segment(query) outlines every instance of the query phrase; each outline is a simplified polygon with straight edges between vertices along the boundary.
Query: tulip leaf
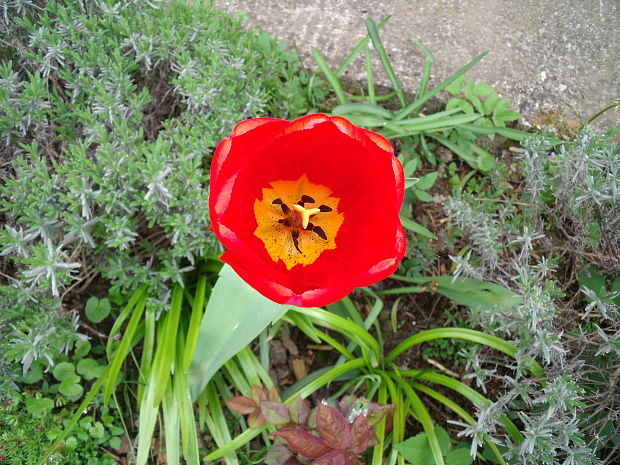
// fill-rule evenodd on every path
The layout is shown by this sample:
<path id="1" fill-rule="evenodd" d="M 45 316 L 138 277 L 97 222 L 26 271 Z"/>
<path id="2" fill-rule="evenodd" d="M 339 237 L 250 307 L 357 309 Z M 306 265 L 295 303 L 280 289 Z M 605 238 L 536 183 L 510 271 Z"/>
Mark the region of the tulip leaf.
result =
<path id="1" fill-rule="evenodd" d="M 222 269 L 208 301 L 196 340 L 194 353 L 189 370 L 188 377 L 193 399 L 196 399 L 216 371 L 233 356 L 258 336 L 268 324 L 281 318 L 289 307 L 275 303 L 260 294 L 241 279 L 230 266 L 225 265 Z"/>

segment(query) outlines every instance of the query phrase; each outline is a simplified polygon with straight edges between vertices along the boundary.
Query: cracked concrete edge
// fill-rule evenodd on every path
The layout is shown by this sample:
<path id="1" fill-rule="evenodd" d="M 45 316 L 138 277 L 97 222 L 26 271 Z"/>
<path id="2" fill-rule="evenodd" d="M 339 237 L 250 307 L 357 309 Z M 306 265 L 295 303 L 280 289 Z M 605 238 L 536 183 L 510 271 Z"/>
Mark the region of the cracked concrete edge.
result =
<path id="1" fill-rule="evenodd" d="M 524 115 L 521 123 L 527 126 L 538 116 L 547 112 L 560 112 L 565 118 L 583 122 L 620 96 L 620 4 L 615 0 L 584 1 L 580 0 L 518 0 L 444 0 L 438 1 L 410 0 L 288 0 L 213 0 L 213 6 L 232 14 L 245 11 L 247 27 L 264 29 L 272 35 L 287 40 L 302 57 L 304 66 L 314 69 L 316 65 L 310 54 L 310 47 L 316 47 L 334 69 L 341 63 L 357 41 L 366 34 L 364 19 L 370 17 L 377 21 L 391 14 L 391 19 L 380 34 L 400 82 L 407 92 L 415 93 L 421 73 L 424 57 L 412 41 L 419 40 L 431 50 L 434 56 L 431 85 L 436 85 L 486 49 L 490 53 L 467 74 L 477 82 L 491 85 L 501 96 L 509 98 L 512 107 Z M 350 67 L 347 76 L 355 80 L 365 80 L 365 66 L 360 56 Z M 597 121 L 596 127 L 603 128 L 620 124 L 620 111 L 612 111 Z M 378 60 L 375 67 L 379 85 L 390 85 L 387 77 L 379 71 Z"/>

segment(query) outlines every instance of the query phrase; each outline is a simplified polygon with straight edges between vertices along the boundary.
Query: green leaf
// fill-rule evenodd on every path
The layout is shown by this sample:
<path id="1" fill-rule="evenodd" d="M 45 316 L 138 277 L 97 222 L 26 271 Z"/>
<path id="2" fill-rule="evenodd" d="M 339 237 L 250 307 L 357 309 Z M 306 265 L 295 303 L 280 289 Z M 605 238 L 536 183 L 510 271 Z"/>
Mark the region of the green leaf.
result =
<path id="1" fill-rule="evenodd" d="M 82 395 L 84 391 L 83 387 L 79 383 L 81 379 L 78 375 L 74 375 L 66 378 L 60 383 L 58 390 L 61 394 L 71 401 L 75 401 L 79 399 Z"/>
<path id="2" fill-rule="evenodd" d="M 435 462 L 430 444 L 426 433 L 423 432 L 401 443 L 394 445 L 394 448 L 399 451 L 404 458 L 415 465 L 434 465 Z M 444 428 L 437 426 L 434 429 L 442 454 L 445 456 L 450 453 L 450 439 L 448 434 Z"/>
<path id="3" fill-rule="evenodd" d="M 483 151 L 479 153 L 477 160 L 478 168 L 481 172 L 487 172 L 491 170 L 496 164 L 494 157 L 486 151 Z"/>
<path id="4" fill-rule="evenodd" d="M 433 200 L 433 196 L 423 191 L 415 189 L 414 193 L 418 200 L 422 202 L 432 202 Z"/>
<path id="5" fill-rule="evenodd" d="M 419 180 L 419 178 L 405 178 L 405 189 L 407 189 L 411 187 L 416 185 Z"/>
<path id="6" fill-rule="evenodd" d="M 95 360 L 91 358 L 86 358 L 79 361 L 76 368 L 77 373 L 82 376 L 87 380 L 91 380 L 101 375 L 105 369 L 105 366 L 101 365 Z"/>
<path id="7" fill-rule="evenodd" d="M 457 108 L 461 109 L 465 114 L 473 114 L 475 110 L 473 106 L 469 103 L 462 99 L 458 98 L 452 98 L 446 105 L 446 110 Z"/>
<path id="8" fill-rule="evenodd" d="M 420 190 L 427 190 L 433 186 L 437 178 L 439 173 L 437 172 L 431 172 L 421 177 L 415 187 Z"/>
<path id="9" fill-rule="evenodd" d="M 81 358 L 85 357 L 90 351 L 91 347 L 91 345 L 89 341 L 83 340 L 78 340 L 75 345 L 75 350 L 74 352 L 76 357 Z"/>
<path id="10" fill-rule="evenodd" d="M 196 399 L 216 371 L 229 359 L 252 341 L 268 324 L 277 320 L 287 311 L 288 307 L 276 303 L 264 297 L 241 279 L 228 264 L 221 269 L 219 278 L 214 287 L 205 310 L 196 342 L 194 355 L 189 369 L 188 378 L 193 398 Z"/>
<path id="11" fill-rule="evenodd" d="M 470 451 L 468 447 L 459 447 L 449 452 L 445 457 L 446 465 L 469 465 L 473 463 L 474 457 L 470 456 Z"/>
<path id="12" fill-rule="evenodd" d="M 400 219 L 402 223 L 403 227 L 415 233 L 433 240 L 438 239 L 433 233 L 423 226 L 404 216 L 400 214 Z"/>
<path id="13" fill-rule="evenodd" d="M 77 448 L 78 442 L 76 438 L 72 436 L 67 438 L 63 445 L 63 449 L 71 451 L 75 450 Z"/>
<path id="14" fill-rule="evenodd" d="M 88 298 L 85 308 L 85 312 L 87 317 L 91 322 L 95 323 L 99 323 L 109 315 L 111 307 L 109 302 L 107 298 L 99 299 L 95 297 Z"/>
<path id="15" fill-rule="evenodd" d="M 477 96 L 487 96 L 491 95 L 494 91 L 493 87 L 490 86 L 485 84 L 478 84 L 473 87 L 473 94 Z"/>
<path id="16" fill-rule="evenodd" d="M 118 437 L 112 437 L 108 442 L 109 447 L 116 450 L 120 449 L 121 445 L 121 439 Z"/>
<path id="17" fill-rule="evenodd" d="M 48 398 L 31 398 L 27 398 L 25 402 L 27 411 L 35 416 L 43 416 L 55 406 L 52 400 Z"/>
<path id="18" fill-rule="evenodd" d="M 487 115 L 491 114 L 495 108 L 498 101 L 498 95 L 495 93 L 493 93 L 488 96 L 483 105 L 484 107 L 484 114 Z"/>
<path id="19" fill-rule="evenodd" d="M 403 169 L 404 173 L 406 177 L 411 177 L 414 172 L 416 171 L 418 163 L 418 158 L 414 158 L 414 159 L 408 161 L 404 164 Z"/>
<path id="20" fill-rule="evenodd" d="M 579 273 L 579 283 L 595 292 L 596 295 L 601 295 L 605 288 L 605 280 L 596 268 L 592 266 L 588 268 L 583 270 Z"/>
<path id="21" fill-rule="evenodd" d="M 68 362 L 61 362 L 54 367 L 52 373 L 55 379 L 61 382 L 71 376 L 75 375 L 75 367 L 72 363 Z"/>
<path id="22" fill-rule="evenodd" d="M 35 383 L 39 381 L 43 378 L 43 371 L 42 366 L 38 363 L 32 363 L 26 375 L 21 378 L 23 382 L 27 384 L 31 384 Z"/>
<path id="23" fill-rule="evenodd" d="M 99 439 L 103 438 L 105 431 L 103 426 L 101 422 L 97 421 L 95 424 L 88 429 L 88 432 L 92 438 Z"/>
<path id="24" fill-rule="evenodd" d="M 461 90 L 464 82 L 464 78 L 463 76 L 459 76 L 458 78 L 453 81 L 450 85 L 445 88 L 446 91 L 453 95 L 457 95 L 461 94 Z"/>

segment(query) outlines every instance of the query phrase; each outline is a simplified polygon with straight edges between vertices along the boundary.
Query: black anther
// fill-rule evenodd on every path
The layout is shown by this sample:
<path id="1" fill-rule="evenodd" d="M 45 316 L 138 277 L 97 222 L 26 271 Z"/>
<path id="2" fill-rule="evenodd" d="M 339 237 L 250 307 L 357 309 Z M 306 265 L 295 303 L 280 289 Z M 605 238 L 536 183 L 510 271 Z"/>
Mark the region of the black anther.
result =
<path id="1" fill-rule="evenodd" d="M 278 198 L 274 199 L 276 200 L 273 200 L 272 204 L 282 204 L 282 200 Z"/>
<path id="2" fill-rule="evenodd" d="M 278 222 L 279 223 L 284 225 L 288 227 L 292 226 L 291 225 L 291 222 L 289 218 L 284 218 L 286 219 L 279 219 Z"/>
<path id="3" fill-rule="evenodd" d="M 320 211 L 323 212 L 331 212 L 332 210 L 332 208 L 326 205 L 321 205 L 319 208 Z"/>
<path id="4" fill-rule="evenodd" d="M 299 232 L 297 229 L 293 229 L 291 232 L 294 245 L 297 250 L 297 251 L 301 253 L 301 251 L 299 247 L 299 243 L 298 238 L 299 240 Z"/>
<path id="5" fill-rule="evenodd" d="M 309 222 L 306 228 L 304 229 L 309 230 L 313 230 L 313 229 L 315 226 L 311 223 Z"/>
<path id="6" fill-rule="evenodd" d="M 320 237 L 325 240 L 327 240 L 327 236 L 323 229 L 319 226 L 314 226 L 312 230 Z"/>
<path id="7" fill-rule="evenodd" d="M 281 204 L 281 208 L 284 214 L 289 215 L 290 213 L 290 209 L 286 204 L 282 203 Z"/>
<path id="8" fill-rule="evenodd" d="M 302 195 L 301 200 L 301 202 L 308 203 L 315 203 L 315 200 L 311 197 L 307 195 Z"/>

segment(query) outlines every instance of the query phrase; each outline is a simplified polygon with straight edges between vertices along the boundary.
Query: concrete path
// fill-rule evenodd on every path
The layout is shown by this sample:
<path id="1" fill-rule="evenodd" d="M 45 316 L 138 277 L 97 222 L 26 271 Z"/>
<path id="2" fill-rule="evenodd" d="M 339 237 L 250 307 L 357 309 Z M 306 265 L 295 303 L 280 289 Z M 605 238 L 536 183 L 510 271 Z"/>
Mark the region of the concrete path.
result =
<path id="1" fill-rule="evenodd" d="M 431 83 L 438 83 L 483 51 L 489 50 L 489 55 L 468 73 L 475 81 L 493 86 L 501 95 L 509 98 L 513 107 L 522 113 L 526 125 L 543 112 L 559 111 L 568 118 L 583 121 L 620 96 L 620 1 L 614 0 L 355 0 L 213 0 L 214 7 L 232 13 L 246 11 L 248 27 L 263 28 L 275 36 L 288 40 L 302 56 L 307 67 L 315 69 L 315 64 L 310 55 L 310 46 L 317 47 L 333 67 L 338 66 L 357 41 L 365 34 L 364 19 L 369 16 L 378 21 L 389 14 L 393 16 L 381 33 L 385 48 L 393 61 L 395 71 L 406 91 L 415 92 L 422 67 L 423 57 L 411 40 L 419 40 L 433 52 L 435 59 Z M 350 69 L 349 76 L 355 79 L 365 79 L 364 64 L 360 59 Z M 620 110 L 607 115 L 599 126 L 620 125 Z M 381 74 L 379 82 L 387 84 L 387 79 Z"/>

